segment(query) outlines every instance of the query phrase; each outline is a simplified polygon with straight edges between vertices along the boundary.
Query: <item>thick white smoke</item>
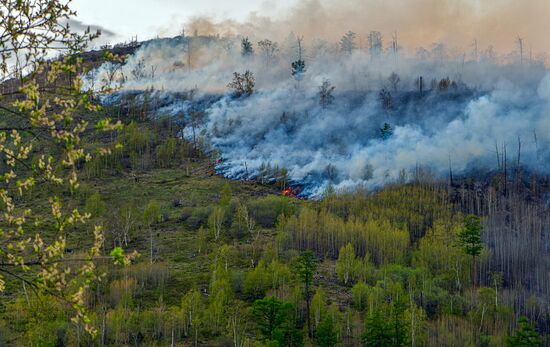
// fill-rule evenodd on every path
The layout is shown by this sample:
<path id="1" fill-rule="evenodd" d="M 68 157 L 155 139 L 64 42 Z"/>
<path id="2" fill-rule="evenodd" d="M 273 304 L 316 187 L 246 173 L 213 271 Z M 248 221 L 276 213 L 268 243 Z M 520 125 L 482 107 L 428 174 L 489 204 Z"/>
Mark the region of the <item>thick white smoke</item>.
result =
<path id="1" fill-rule="evenodd" d="M 447 175 L 450 167 L 458 174 L 481 170 L 495 170 L 506 147 L 508 165 L 516 164 L 520 153 L 520 164 L 531 170 L 548 171 L 548 145 L 550 141 L 550 77 L 543 63 L 508 55 L 506 64 L 492 54 L 481 54 L 473 58 L 438 45 L 412 57 L 391 49 L 381 52 L 357 48 L 346 54 L 338 45 L 316 40 L 305 45 L 306 72 L 297 80 L 291 74 L 290 63 L 298 58 L 295 36 L 290 36 L 273 56 L 267 56 L 255 46 L 254 57 L 241 57 L 239 40 L 213 37 L 181 38 L 156 40 L 144 45 L 121 67 L 120 76 L 126 78 L 117 94 L 154 88 L 154 94 L 164 99 L 156 113 L 189 116 L 189 110 L 204 112 L 206 119 L 202 125 L 209 143 L 221 152 L 220 172 L 231 178 L 242 179 L 277 174 L 259 170 L 265 166 L 287 168 L 291 181 L 303 186 L 305 196 L 320 196 L 329 183 L 339 189 L 360 186 L 372 188 L 399 179 L 407 179 L 418 166 L 427 167 L 441 177 Z M 235 98 L 227 89 L 233 73 L 251 70 L 256 78 L 256 91 L 249 97 Z M 324 107 L 320 105 L 319 87 L 324 80 L 335 86 L 333 102 Z M 96 86 L 106 82 L 107 64 L 90 76 Z M 175 93 L 196 90 L 193 100 Z M 387 122 L 393 133 L 382 135 L 380 130 Z M 392 83 L 388 78 L 394 72 L 399 78 L 399 83 Z M 440 85 L 440 80 L 448 77 L 451 85 Z M 379 93 L 383 88 L 386 92 L 385 100 Z M 421 76 L 423 81 L 421 90 L 418 80 Z"/>

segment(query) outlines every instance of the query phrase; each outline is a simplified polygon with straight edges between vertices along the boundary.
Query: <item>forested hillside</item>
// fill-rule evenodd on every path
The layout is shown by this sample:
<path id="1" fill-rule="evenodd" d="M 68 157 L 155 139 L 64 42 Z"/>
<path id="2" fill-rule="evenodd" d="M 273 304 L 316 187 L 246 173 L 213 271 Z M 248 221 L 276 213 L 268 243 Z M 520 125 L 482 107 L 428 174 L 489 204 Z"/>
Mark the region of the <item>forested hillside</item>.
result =
<path id="1" fill-rule="evenodd" d="M 119 101 L 101 105 L 99 96 L 111 91 L 82 91 L 82 78 L 104 61 L 120 61 L 136 47 L 81 54 L 94 33 L 75 34 L 58 21 L 70 15 L 70 9 L 58 1 L 1 1 L 12 13 L 2 24 L 3 78 L 0 113 L 0 346 L 474 346 L 550 346 L 550 234 L 549 177 L 523 169 L 518 154 L 517 165 L 498 164 L 498 169 L 482 175 L 449 175 L 446 179 L 419 164 L 404 180 L 394 180 L 376 189 L 336 189 L 329 183 L 319 199 L 305 199 L 280 168 L 275 177 L 231 180 L 216 174 L 220 153 L 205 150 L 206 136 L 182 136 L 185 132 L 195 135 L 196 125 L 171 116 L 150 117 L 148 95 L 123 95 Z M 44 47 L 52 47 L 62 42 L 61 56 L 53 59 Z M 20 57 L 18 69 L 11 69 L 13 57 Z"/>
<path id="2" fill-rule="evenodd" d="M 2 340 L 9 345 L 83 344 L 88 345 L 252 345 L 256 344 L 295 345 L 429 345 L 433 346 L 500 345 L 532 325 L 541 336 L 547 333 L 549 318 L 545 303 L 548 299 L 546 248 L 548 221 L 540 216 L 548 212 L 533 186 L 508 189 L 506 195 L 496 176 L 491 186 L 483 187 L 469 179 L 449 185 L 421 175 L 412 183 L 387 187 L 374 193 L 359 191 L 351 193 L 328 192 L 322 201 L 310 201 L 281 196 L 279 183 L 265 186 L 255 182 L 230 181 L 214 175 L 212 162 L 193 150 L 192 144 L 177 138 L 178 128 L 167 119 L 151 122 L 120 115 L 126 125 L 113 139 L 122 145 L 119 150 L 84 164 L 80 169 L 83 178 L 78 193 L 65 197 L 93 216 L 89 227 L 72 229 L 67 239 L 69 257 L 77 257 L 92 235 L 92 225 L 103 225 L 106 248 L 120 247 L 141 253 L 130 265 L 116 266 L 99 260 L 98 264 L 106 276 L 89 290 L 85 301 L 98 332 L 94 340 L 69 322 L 63 303 L 22 288 L 21 280 L 9 279 L 2 308 Z M 24 194 L 24 200 L 37 201 L 43 196 L 39 189 Z M 102 139 L 92 135 L 85 140 L 89 147 L 99 146 Z M 528 316 L 528 323 L 518 326 L 519 316 Z M 464 235 L 470 231 L 481 236 L 480 240 Z M 479 249 L 472 252 L 469 242 Z"/>

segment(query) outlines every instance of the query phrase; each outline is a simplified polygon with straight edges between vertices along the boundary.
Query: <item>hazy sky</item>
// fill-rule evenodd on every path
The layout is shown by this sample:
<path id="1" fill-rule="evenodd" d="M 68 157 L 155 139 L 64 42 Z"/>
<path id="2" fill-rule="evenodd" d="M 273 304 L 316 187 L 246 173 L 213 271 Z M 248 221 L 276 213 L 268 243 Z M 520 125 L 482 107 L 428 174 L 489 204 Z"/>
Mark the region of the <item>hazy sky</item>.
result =
<path id="1" fill-rule="evenodd" d="M 406 48 L 430 47 L 437 42 L 443 42 L 459 51 L 470 51 L 476 39 L 481 50 L 491 45 L 500 53 L 517 50 L 519 36 L 524 39 L 524 53 L 550 52 L 550 46 L 547 35 L 550 30 L 550 25 L 547 17 L 550 13 L 550 0 L 73 0 L 73 8 L 78 12 L 77 19 L 81 24 L 96 25 L 106 29 L 103 42 L 116 43 L 137 35 L 139 40 L 163 36 L 174 36 L 180 33 L 184 24 L 197 17 L 204 17 L 210 19 L 201 23 L 216 23 L 208 27 L 203 25 L 198 29 L 201 34 L 223 34 L 227 32 L 279 40 L 284 39 L 291 31 L 310 40 L 320 37 L 337 42 L 344 33 L 351 30 L 357 33 L 359 43 L 364 42 L 370 30 L 380 30 L 388 42 L 393 33 L 398 33 L 401 44 Z"/>
<path id="2" fill-rule="evenodd" d="M 275 1 L 261 0 L 73 0 L 72 8 L 76 9 L 78 20 L 86 24 L 98 25 L 117 34 L 120 38 L 125 39 L 137 35 L 140 40 L 157 36 L 174 35 L 180 32 L 183 24 L 191 17 L 206 16 L 219 20 L 229 18 L 241 21 L 245 20 L 251 12 L 276 17 L 280 13 L 291 7 L 298 0 L 279 0 Z"/>

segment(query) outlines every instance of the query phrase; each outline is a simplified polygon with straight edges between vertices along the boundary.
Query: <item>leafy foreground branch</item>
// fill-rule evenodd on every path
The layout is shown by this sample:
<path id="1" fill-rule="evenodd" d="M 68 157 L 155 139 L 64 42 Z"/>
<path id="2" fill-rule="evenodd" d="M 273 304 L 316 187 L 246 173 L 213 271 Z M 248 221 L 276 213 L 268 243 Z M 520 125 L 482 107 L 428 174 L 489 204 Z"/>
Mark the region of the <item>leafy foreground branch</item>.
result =
<path id="1" fill-rule="evenodd" d="M 4 82 L 8 87 L 0 96 L 3 114 L 1 118 L 0 145 L 0 293 L 9 293 L 14 286 L 13 281 L 19 281 L 41 295 L 51 296 L 67 304 L 73 313 L 72 322 L 83 327 L 90 334 L 96 334 L 85 306 L 85 295 L 90 286 L 102 276 L 97 273 L 95 261 L 101 259 L 104 239 L 102 226 L 95 226 L 90 244 L 76 263 L 66 256 L 68 233 L 80 229 L 92 216 L 69 207 L 79 184 L 78 166 L 92 159 L 92 153 L 85 150 L 81 136 L 90 127 L 84 115 L 88 112 L 98 112 L 100 108 L 93 104 L 90 93 L 82 91 L 80 75 L 83 70 L 82 60 L 79 55 L 90 41 L 100 34 L 87 31 L 81 34 L 73 32 L 68 25 L 62 23 L 75 14 L 68 6 L 70 2 L 51 0 L 27 1 L 1 0 L 2 20 L 0 27 L 0 71 Z M 110 132 L 122 129 L 120 123 L 113 124 L 109 119 L 102 119 L 94 127 L 100 132 Z M 123 264 L 130 261 L 119 248 L 109 254 L 116 263 Z M 97 150 L 97 155 L 105 155 L 112 151 L 114 143 Z M 46 60 L 55 53 L 62 53 L 65 58 L 52 61 Z M 37 212 L 42 206 L 48 206 L 49 215 Z M 41 136 L 33 136 L 34 132 L 39 132 Z"/>

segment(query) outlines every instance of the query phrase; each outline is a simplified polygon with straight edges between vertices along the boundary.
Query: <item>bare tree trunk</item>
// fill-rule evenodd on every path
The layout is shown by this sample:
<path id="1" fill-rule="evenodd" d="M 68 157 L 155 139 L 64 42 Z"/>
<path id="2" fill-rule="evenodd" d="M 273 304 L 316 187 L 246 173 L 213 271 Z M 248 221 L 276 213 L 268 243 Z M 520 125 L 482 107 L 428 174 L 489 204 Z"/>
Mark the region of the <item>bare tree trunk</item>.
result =
<path id="1" fill-rule="evenodd" d="M 518 146 L 517 163 L 517 169 L 519 170 L 520 165 L 521 151 L 521 139 L 518 135 Z"/>
<path id="2" fill-rule="evenodd" d="M 28 305 L 30 306 L 30 303 L 27 290 L 26 291 L 26 286 L 24 281 L 22 281 L 22 283 L 23 289 L 27 304 Z"/>
<path id="3" fill-rule="evenodd" d="M 472 283 L 474 288 L 476 288 L 477 280 L 476 261 L 476 257 L 474 256 L 472 256 L 472 278 L 473 276 Z"/>
<path id="4" fill-rule="evenodd" d="M 101 340 L 101 344 L 102 346 L 105 345 L 106 326 L 106 314 L 104 309 L 102 320 L 102 325 Z"/>
<path id="5" fill-rule="evenodd" d="M 190 42 L 191 38 L 189 36 L 187 39 L 187 52 L 188 68 L 188 72 L 192 71 L 191 70 L 191 46 Z"/>
<path id="6" fill-rule="evenodd" d="M 149 228 L 150 236 L 150 263 L 153 264 L 153 232 L 151 227 Z"/>
<path id="7" fill-rule="evenodd" d="M 504 145 L 503 150 L 503 156 L 504 176 L 504 195 L 507 196 L 507 160 L 506 145 Z"/>
<path id="8" fill-rule="evenodd" d="M 459 263 L 458 258 L 455 263 L 455 269 L 456 279 L 456 283 L 458 291 L 462 290 L 461 289 L 461 284 L 459 270 Z"/>
<path id="9" fill-rule="evenodd" d="M 411 315 L 411 321 L 410 325 L 411 329 L 411 347 L 415 347 L 415 340 L 416 334 L 415 319 L 416 311 L 414 307 L 415 307 L 413 301 L 412 293 L 410 293 L 410 297 Z"/>
<path id="10" fill-rule="evenodd" d="M 310 300 L 309 285 L 306 280 L 305 288 L 306 292 L 306 315 L 308 330 L 308 334 L 309 338 L 312 338 L 313 336 L 311 327 L 310 310 Z"/>
<path id="11" fill-rule="evenodd" d="M 498 143 L 495 140 L 495 146 L 497 161 L 497 167 L 500 172 L 501 169 L 500 157 L 499 154 Z"/>
<path id="12" fill-rule="evenodd" d="M 198 327 L 195 327 L 195 337 L 194 341 L 195 339 L 194 343 L 195 341 L 195 347 L 198 347 Z"/>

